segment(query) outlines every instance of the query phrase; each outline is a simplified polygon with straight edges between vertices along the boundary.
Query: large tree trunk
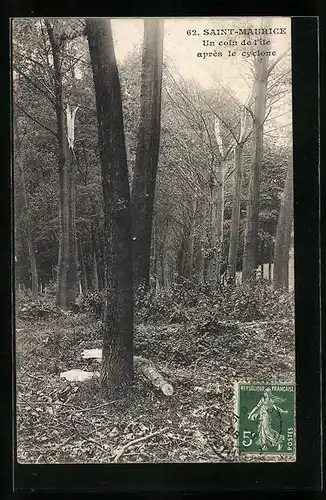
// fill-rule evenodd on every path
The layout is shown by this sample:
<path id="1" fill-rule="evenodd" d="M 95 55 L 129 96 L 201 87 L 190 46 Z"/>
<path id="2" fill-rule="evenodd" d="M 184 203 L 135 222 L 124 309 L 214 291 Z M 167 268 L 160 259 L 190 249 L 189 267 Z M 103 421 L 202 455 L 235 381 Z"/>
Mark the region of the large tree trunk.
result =
<path id="1" fill-rule="evenodd" d="M 230 240 L 228 260 L 228 276 L 233 283 L 236 277 L 237 259 L 239 235 L 240 213 L 241 202 L 242 184 L 242 160 L 243 144 L 237 144 L 235 151 L 235 172 L 234 189 L 232 209 L 232 214 L 230 236 Z"/>
<path id="2" fill-rule="evenodd" d="M 276 235 L 274 258 L 273 288 L 277 289 L 281 287 L 288 289 L 289 258 L 291 239 L 291 234 L 293 218 L 293 165 L 292 160 L 289 162 L 280 211 Z"/>
<path id="3" fill-rule="evenodd" d="M 135 165 L 132 184 L 132 198 L 131 196 L 133 231 L 133 261 L 134 283 L 135 290 L 141 285 L 148 289 L 149 285 L 150 259 L 151 235 L 152 228 L 153 208 L 158 160 L 160 135 L 161 109 L 162 64 L 163 52 L 163 19 L 144 19 L 144 35 L 142 59 L 141 94 L 140 122 Z"/>
<path id="4" fill-rule="evenodd" d="M 268 57 L 255 58 L 255 78 L 253 86 L 253 95 L 255 100 L 254 111 L 251 160 L 249 186 L 247 202 L 247 210 L 245 234 L 242 277 L 243 281 L 248 281 L 254 279 L 257 265 L 257 251 L 258 231 L 259 209 L 261 168 L 263 152 L 263 137 L 266 103 L 267 71 Z"/>
<path id="5" fill-rule="evenodd" d="M 60 201 L 59 215 L 60 225 L 59 250 L 58 275 L 58 284 L 56 301 L 58 305 L 64 309 L 68 308 L 70 304 L 75 302 L 77 281 L 76 246 L 76 240 L 75 219 L 73 206 L 74 200 L 74 184 L 73 161 L 70 161 L 70 154 L 67 141 L 63 97 L 62 53 L 63 43 L 61 39 L 55 35 L 53 27 L 49 21 L 45 19 L 48 34 L 53 58 L 54 77 L 55 108 L 57 123 L 57 134 L 59 149 L 59 179 Z"/>
<path id="6" fill-rule="evenodd" d="M 31 268 L 32 286 L 32 293 L 33 297 L 37 296 L 38 290 L 38 277 L 36 261 L 35 253 L 34 249 L 32 233 L 30 223 L 30 219 L 28 198 L 25 179 L 24 165 L 23 162 L 19 134 L 17 126 L 17 120 L 15 117 L 15 128 L 14 132 L 15 136 L 15 148 L 14 150 L 15 162 L 18 166 L 21 182 L 23 203 L 24 207 L 25 217 L 26 232 L 28 251 L 29 259 Z"/>
<path id="7" fill-rule="evenodd" d="M 101 383 L 104 391 L 110 394 L 128 388 L 133 378 L 133 293 L 131 219 L 127 161 L 125 143 L 120 84 L 113 43 L 110 20 L 89 20 L 85 21 L 89 46 L 95 90 L 98 125 L 104 208 L 104 231 L 106 243 L 106 276 L 107 280 L 104 322 L 103 357 L 101 369 Z"/>

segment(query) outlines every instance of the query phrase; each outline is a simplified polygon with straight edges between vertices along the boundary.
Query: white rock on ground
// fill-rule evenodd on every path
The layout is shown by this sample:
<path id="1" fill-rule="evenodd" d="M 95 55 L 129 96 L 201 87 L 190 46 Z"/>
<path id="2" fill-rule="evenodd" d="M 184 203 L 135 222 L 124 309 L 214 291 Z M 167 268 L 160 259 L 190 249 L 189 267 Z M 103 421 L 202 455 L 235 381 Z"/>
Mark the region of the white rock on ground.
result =
<path id="1" fill-rule="evenodd" d="M 68 371 L 60 373 L 60 378 L 64 378 L 69 381 L 73 381 L 82 382 L 86 380 L 90 379 L 95 376 L 100 376 L 99 372 L 91 372 L 85 371 L 78 369 L 73 369 Z"/>
<path id="2" fill-rule="evenodd" d="M 102 349 L 84 349 L 81 355 L 83 359 L 96 359 L 101 360 L 102 358 Z"/>

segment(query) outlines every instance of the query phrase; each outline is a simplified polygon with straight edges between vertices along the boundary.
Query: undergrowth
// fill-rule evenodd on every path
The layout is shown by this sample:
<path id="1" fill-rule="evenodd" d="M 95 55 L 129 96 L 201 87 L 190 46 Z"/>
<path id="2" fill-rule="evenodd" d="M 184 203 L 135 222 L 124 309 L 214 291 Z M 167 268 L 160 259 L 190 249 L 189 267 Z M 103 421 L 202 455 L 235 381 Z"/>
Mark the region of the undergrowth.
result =
<path id="1" fill-rule="evenodd" d="M 98 463 L 114 462 L 120 449 L 135 440 L 157 432 L 154 436 L 131 446 L 124 451 L 119 462 L 214 462 L 239 460 L 234 451 L 232 416 L 234 409 L 234 385 L 235 381 L 258 382 L 294 382 L 294 338 L 292 294 L 275 292 L 263 282 L 255 287 L 226 288 L 218 293 L 198 287 L 195 294 L 190 286 L 180 285 L 154 293 L 143 294 L 136 301 L 136 321 L 134 333 L 134 352 L 151 360 L 159 371 L 174 387 L 174 395 L 168 398 L 150 386 L 141 374 L 136 372 L 132 392 L 128 398 L 108 401 L 101 391 L 98 377 L 82 383 L 70 382 L 60 378 L 60 372 L 75 368 L 96 372 L 100 369 L 99 361 L 81 358 L 83 349 L 102 347 L 102 325 L 100 304 L 104 303 L 99 295 L 85 296 L 77 312 L 64 312 L 54 306 L 50 298 L 33 298 L 22 293 L 17 302 L 16 340 L 18 460 L 22 463 Z M 256 461 L 269 459 L 263 456 L 255 457 Z"/>

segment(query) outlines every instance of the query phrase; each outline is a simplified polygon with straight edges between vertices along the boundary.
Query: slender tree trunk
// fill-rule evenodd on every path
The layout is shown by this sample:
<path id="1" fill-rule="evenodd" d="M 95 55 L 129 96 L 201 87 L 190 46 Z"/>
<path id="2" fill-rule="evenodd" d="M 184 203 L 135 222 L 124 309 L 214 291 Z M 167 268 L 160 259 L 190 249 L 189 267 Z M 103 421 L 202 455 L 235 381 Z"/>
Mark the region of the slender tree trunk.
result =
<path id="1" fill-rule="evenodd" d="M 232 210 L 232 214 L 230 236 L 230 240 L 228 262 L 228 276 L 232 282 L 235 282 L 237 263 L 238 248 L 239 236 L 240 214 L 242 187 L 242 162 L 243 144 L 237 144 L 235 152 L 235 177 Z"/>
<path id="2" fill-rule="evenodd" d="M 205 254 L 206 232 L 206 221 L 207 203 L 203 196 L 201 196 L 197 203 L 196 224 L 197 228 L 196 249 L 196 256 L 195 261 L 196 275 L 199 283 L 204 283 L 205 279 Z"/>
<path id="3" fill-rule="evenodd" d="M 69 201 L 68 199 L 69 211 L 69 225 L 68 229 L 69 233 L 69 252 L 68 257 L 67 280 L 67 302 L 68 306 L 75 303 L 76 299 L 77 285 L 77 271 L 78 267 L 77 260 L 77 248 L 76 225 L 76 209 L 75 194 L 76 190 L 75 183 L 75 164 L 73 150 L 69 151 L 70 160 L 67 165 L 68 169 L 67 173 L 69 185 L 68 193 Z"/>
<path id="4" fill-rule="evenodd" d="M 70 212 L 69 217 L 70 217 L 69 224 L 69 252 L 67 278 L 67 298 L 68 304 L 75 304 L 76 299 L 78 276 L 78 260 L 77 243 L 76 220 L 76 168 L 78 165 L 79 160 L 78 156 L 72 148 L 69 151 L 68 177 L 69 175 L 69 208 Z M 72 64 L 71 69 L 72 83 L 74 92 L 77 93 L 75 71 L 75 66 Z"/>
<path id="5" fill-rule="evenodd" d="M 271 283 L 272 280 L 272 267 L 273 255 L 272 246 L 270 246 L 269 253 L 268 271 L 268 278 Z"/>
<path id="6" fill-rule="evenodd" d="M 93 279 L 92 278 L 93 288 L 95 291 L 99 291 L 99 275 L 98 262 L 97 253 L 96 234 L 93 225 L 91 228 L 91 239 L 92 259 Z"/>
<path id="7" fill-rule="evenodd" d="M 84 294 L 88 289 L 88 286 L 87 273 L 86 269 L 84 256 L 83 247 L 81 239 L 79 239 L 79 259 L 81 275 L 82 290 Z"/>
<path id="8" fill-rule="evenodd" d="M 171 282 L 171 273 L 170 264 L 167 259 L 166 259 L 164 263 L 164 284 L 165 288 L 170 288 Z"/>
<path id="9" fill-rule="evenodd" d="M 22 189 L 22 194 L 25 216 L 26 232 L 28 251 L 29 259 L 31 268 L 32 286 L 32 295 L 33 297 L 37 296 L 38 290 L 38 277 L 35 253 L 32 232 L 30 222 L 29 206 L 27 190 L 26 185 L 24 167 L 23 160 L 21 151 L 21 147 L 16 117 L 14 118 L 15 130 L 14 129 L 15 137 L 15 148 L 14 152 L 15 156 L 15 163 L 17 163 L 20 174 L 21 183 Z"/>
<path id="10" fill-rule="evenodd" d="M 99 291 L 99 280 L 98 267 L 97 262 L 96 251 L 94 251 L 93 254 L 93 287 L 95 291 Z"/>
<path id="11" fill-rule="evenodd" d="M 257 266 L 257 251 L 258 231 L 259 209 L 261 168 L 263 152 L 263 137 L 266 102 L 266 98 L 267 78 L 266 74 L 268 57 L 255 58 L 255 78 L 253 86 L 253 95 L 255 99 L 252 140 L 252 148 L 250 172 L 249 186 L 247 202 L 247 212 L 245 233 L 242 277 L 243 281 L 247 281 L 255 279 L 255 270 Z"/>
<path id="12" fill-rule="evenodd" d="M 218 180 L 217 189 L 216 212 L 216 226 L 217 230 L 214 236 L 216 243 L 217 254 L 216 261 L 216 276 L 218 282 L 221 274 L 222 252 L 223 241 L 224 225 L 224 200 L 225 196 L 224 191 L 224 164 L 223 160 L 221 160 L 218 167 Z"/>
<path id="13" fill-rule="evenodd" d="M 147 290 L 149 286 L 150 255 L 153 207 L 158 160 L 160 136 L 161 108 L 162 65 L 163 51 L 163 19 L 144 19 L 144 35 L 142 59 L 141 94 L 140 122 L 135 165 L 132 184 L 132 194 L 131 198 L 133 231 L 133 261 L 134 283 L 135 290 L 142 284 Z"/>
<path id="14" fill-rule="evenodd" d="M 261 278 L 265 277 L 264 276 L 264 244 L 262 240 L 261 243 L 261 258 L 260 262 L 261 272 Z"/>
<path id="15" fill-rule="evenodd" d="M 210 181 L 210 231 L 209 235 L 210 247 L 210 255 L 207 260 L 207 279 L 214 287 L 220 281 L 222 253 L 224 217 L 224 163 L 222 159 L 218 166 L 212 173 Z"/>
<path id="16" fill-rule="evenodd" d="M 160 285 L 163 289 L 165 286 L 165 273 L 164 275 L 165 264 L 164 257 L 163 248 L 161 249 L 160 260 Z"/>
<path id="17" fill-rule="evenodd" d="M 152 253 L 151 268 L 151 272 L 155 279 L 156 281 L 157 277 L 157 237 L 156 222 L 154 217 L 153 221 L 152 240 L 152 248 L 151 255 Z"/>
<path id="18" fill-rule="evenodd" d="M 282 287 L 288 290 L 289 257 L 291 240 L 291 236 L 293 217 L 293 165 L 292 160 L 289 163 L 287 173 L 281 205 L 275 241 L 274 263 L 273 282 L 273 287 L 275 290 Z"/>
<path id="19" fill-rule="evenodd" d="M 189 236 L 187 233 L 187 229 L 184 229 L 180 246 L 179 251 L 177 257 L 177 273 L 179 277 L 187 277 L 187 256 L 188 252 Z"/>
<path id="20" fill-rule="evenodd" d="M 209 242 L 209 252 L 210 254 L 207 258 L 206 269 L 207 279 L 211 285 L 216 286 L 219 276 L 219 248 L 220 226 L 221 220 L 220 222 L 221 198 L 221 190 L 218 184 L 220 179 L 216 168 L 215 176 L 213 173 L 211 176 L 209 186 L 210 184 L 210 219 Z"/>
<path id="21" fill-rule="evenodd" d="M 59 160 L 58 164 L 59 170 L 59 180 L 60 202 L 59 214 L 60 224 L 59 249 L 58 276 L 58 281 L 56 301 L 58 305 L 64 309 L 68 308 L 68 298 L 67 294 L 68 278 L 69 252 L 70 199 L 69 192 L 70 188 L 69 171 L 68 167 L 69 161 L 69 155 L 68 144 L 66 135 L 65 116 L 63 100 L 63 78 L 61 69 L 62 63 L 61 51 L 62 47 L 57 36 L 54 33 L 53 25 L 45 18 L 45 21 L 52 51 L 54 71 L 53 75 L 54 79 L 55 107 L 57 123 L 57 134 L 59 149 Z"/>
<path id="22" fill-rule="evenodd" d="M 102 363 L 101 370 L 101 384 L 106 393 L 112 394 L 128 388 L 133 378 L 133 291 L 131 218 L 127 160 L 126 154 L 120 84 L 113 43 L 111 24 L 110 20 L 98 20 L 86 19 L 86 29 L 94 80 L 98 125 L 100 160 L 101 164 L 104 210 L 104 229 L 106 245 L 106 272 L 107 280 Z"/>
<path id="23" fill-rule="evenodd" d="M 191 279 L 193 277 L 194 257 L 194 250 L 195 228 L 195 218 L 197 203 L 197 199 L 198 198 L 194 197 L 192 207 L 190 228 L 189 243 L 189 270 L 188 274 Z"/>

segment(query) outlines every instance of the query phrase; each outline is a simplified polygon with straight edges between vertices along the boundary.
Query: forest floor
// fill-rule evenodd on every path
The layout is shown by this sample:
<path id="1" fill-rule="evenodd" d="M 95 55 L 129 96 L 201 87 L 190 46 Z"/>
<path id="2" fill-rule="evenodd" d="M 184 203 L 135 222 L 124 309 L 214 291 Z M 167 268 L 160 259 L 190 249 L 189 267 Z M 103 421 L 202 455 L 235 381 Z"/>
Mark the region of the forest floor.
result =
<path id="1" fill-rule="evenodd" d="M 70 382 L 60 377 L 60 372 L 76 368 L 91 371 L 99 371 L 99 361 L 81 358 L 83 348 L 101 348 L 101 323 L 89 313 L 62 313 L 58 316 L 44 320 L 16 317 L 16 392 L 17 414 L 17 458 L 20 463 L 93 463 L 128 462 L 211 462 L 262 461 L 271 460 L 268 455 L 251 457 L 238 456 L 235 449 L 235 382 L 294 382 L 294 329 L 292 320 L 280 319 L 271 320 L 220 322 L 213 329 L 200 333 L 185 323 L 149 322 L 136 324 L 134 333 L 135 353 L 151 360 L 159 371 L 174 388 L 174 394 L 168 397 L 151 386 L 138 372 L 129 398 L 108 401 L 101 395 L 98 377 L 81 382 Z M 281 455 L 273 460 L 292 461 L 293 457 Z"/>

